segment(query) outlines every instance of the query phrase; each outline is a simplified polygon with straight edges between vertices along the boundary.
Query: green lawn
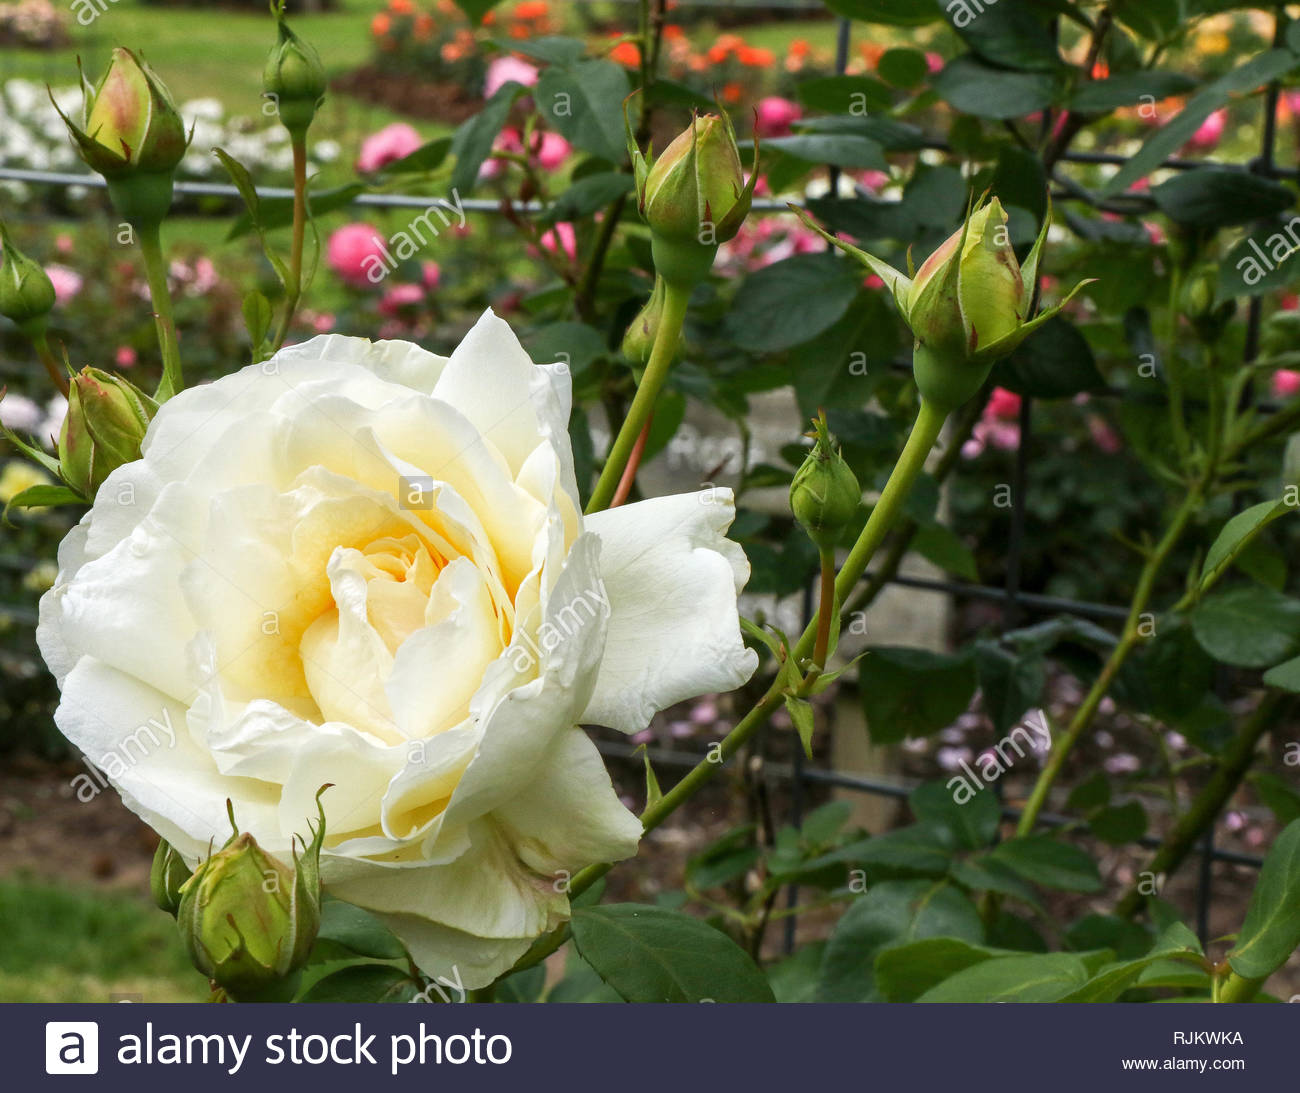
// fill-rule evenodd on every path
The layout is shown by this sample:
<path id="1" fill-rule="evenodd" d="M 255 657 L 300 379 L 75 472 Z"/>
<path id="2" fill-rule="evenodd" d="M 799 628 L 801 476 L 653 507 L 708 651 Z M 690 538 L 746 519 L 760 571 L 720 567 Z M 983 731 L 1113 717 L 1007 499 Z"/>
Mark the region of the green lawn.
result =
<path id="1" fill-rule="evenodd" d="M 5 923 L 4 943 L 0 945 L 0 1002 L 111 1001 L 116 994 L 140 995 L 144 1001 L 204 1001 L 208 986 L 191 966 L 179 940 L 174 921 L 139 895 L 72 887 L 43 880 L 10 877 L 0 881 L 0 921 Z"/>

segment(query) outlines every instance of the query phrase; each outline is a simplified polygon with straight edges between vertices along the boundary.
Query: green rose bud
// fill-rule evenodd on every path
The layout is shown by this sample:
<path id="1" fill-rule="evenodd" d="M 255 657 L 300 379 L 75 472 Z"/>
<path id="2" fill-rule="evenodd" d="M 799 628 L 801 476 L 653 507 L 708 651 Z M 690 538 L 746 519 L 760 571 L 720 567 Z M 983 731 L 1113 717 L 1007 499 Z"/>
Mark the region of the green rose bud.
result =
<path id="1" fill-rule="evenodd" d="M 200 864 L 182 887 L 177 923 L 194 965 L 237 1001 L 288 1000 L 296 987 L 297 973 L 307 961 L 320 924 L 319 856 L 324 834 L 324 816 L 322 810 L 312 841 L 303 855 L 295 855 L 292 869 L 263 851 L 250 833 L 237 831 L 232 812 L 231 822 L 236 831 L 222 849 Z"/>
<path id="2" fill-rule="evenodd" d="M 173 175 L 189 144 L 184 124 L 169 91 L 149 65 L 128 49 L 114 48 L 110 65 L 94 88 L 83 78 L 85 101 L 81 128 L 60 112 L 82 159 L 105 178 L 116 210 L 133 226 L 160 222 L 171 204 Z"/>
<path id="3" fill-rule="evenodd" d="M 731 121 L 726 115 L 694 115 L 690 126 L 673 140 L 651 165 L 637 147 L 628 124 L 628 145 L 635 172 L 640 212 L 650 227 L 656 273 L 672 283 L 689 288 L 707 276 L 718 246 L 734 237 L 749 211 L 757 175 L 757 161 L 746 183 Z"/>
<path id="4" fill-rule="evenodd" d="M 861 502 L 861 490 L 857 479 L 830 435 L 826 419 L 823 412 L 813 421 L 815 442 L 813 448 L 793 478 L 790 491 L 790 503 L 793 514 L 817 546 L 824 551 L 834 546 L 843 530 L 854 518 Z"/>
<path id="5" fill-rule="evenodd" d="M 986 380 L 994 362 L 1012 353 L 1029 335 L 1057 314 L 1088 281 L 1081 282 L 1061 303 L 1029 320 L 1040 259 L 1051 221 L 1049 208 L 1039 235 L 1023 265 L 1016 259 L 1007 228 L 1007 216 L 998 199 L 977 203 L 961 229 L 952 235 L 927 259 L 913 277 L 907 277 L 887 263 L 827 233 L 796 209 L 807 224 L 838 248 L 849 253 L 885 282 L 915 337 L 914 374 L 922 398 L 942 412 L 948 413 L 973 396 Z"/>
<path id="6" fill-rule="evenodd" d="M 47 317 L 56 302 L 56 296 L 53 284 L 41 265 L 18 250 L 4 225 L 0 224 L 0 313 L 15 322 L 24 333 L 30 335 L 38 334 L 44 329 Z"/>
<path id="7" fill-rule="evenodd" d="M 58 446 L 61 473 L 68 484 L 89 500 L 93 499 L 100 486 L 115 468 L 140 458 L 140 446 L 148 426 L 159 406 L 154 400 L 125 379 L 89 366 L 73 377 L 68 396 L 68 408 L 60 434 Z"/>
<path id="8" fill-rule="evenodd" d="M 666 286 L 662 278 L 656 277 L 651 297 L 629 326 L 622 342 L 622 352 L 637 368 L 643 368 L 648 363 L 661 322 L 666 293 Z"/>
<path id="9" fill-rule="evenodd" d="M 1181 309 L 1202 342 L 1215 343 L 1237 311 L 1237 303 L 1232 298 L 1218 303 L 1218 267 L 1211 264 L 1201 266 L 1193 272 L 1183 286 L 1180 301 Z"/>
<path id="10" fill-rule="evenodd" d="M 317 51 L 293 32 L 286 22 L 283 0 L 271 7 L 277 22 L 278 40 L 271 50 L 264 68 L 263 87 L 265 97 L 275 103 L 281 123 L 294 135 L 300 137 L 306 132 L 322 102 L 327 88 L 325 71 Z"/>
<path id="11" fill-rule="evenodd" d="M 159 908 L 175 916 L 179 907 L 181 888 L 192 874 L 180 856 L 166 840 L 161 840 L 155 853 L 150 872 L 150 888 L 152 897 Z"/>
<path id="12" fill-rule="evenodd" d="M 1260 350 L 1264 357 L 1274 357 L 1293 352 L 1300 344 L 1300 311 L 1276 311 L 1263 325 Z"/>

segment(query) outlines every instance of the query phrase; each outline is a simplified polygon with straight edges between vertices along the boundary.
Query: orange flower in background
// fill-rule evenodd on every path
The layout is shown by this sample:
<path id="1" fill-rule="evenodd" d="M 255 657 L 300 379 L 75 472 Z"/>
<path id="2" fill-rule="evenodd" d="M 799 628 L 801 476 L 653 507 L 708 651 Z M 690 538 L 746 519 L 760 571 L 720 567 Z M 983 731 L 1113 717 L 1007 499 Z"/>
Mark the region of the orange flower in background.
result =
<path id="1" fill-rule="evenodd" d="M 389 11 L 397 15 L 410 15 L 414 10 L 414 6 L 411 0 L 390 0 L 389 7 Z"/>
<path id="2" fill-rule="evenodd" d="M 536 20 L 545 19 L 549 14 L 549 6 L 546 0 L 522 0 L 514 9 L 513 14 L 515 18 L 526 20 Z"/>
<path id="3" fill-rule="evenodd" d="M 379 37 L 386 35 L 391 28 L 391 18 L 385 13 L 380 13 L 375 15 L 370 24 L 372 35 Z"/>
<path id="4" fill-rule="evenodd" d="M 736 53 L 737 58 L 743 66 L 760 68 L 769 67 L 775 62 L 775 55 L 771 50 L 764 48 L 758 48 L 746 46 L 742 46 Z"/>
<path id="5" fill-rule="evenodd" d="M 672 42 L 682 40 L 686 37 L 684 28 L 676 24 L 669 24 L 664 26 L 662 36 L 665 41 Z"/>
<path id="6" fill-rule="evenodd" d="M 1103 80 L 1108 78 L 1110 74 L 1109 64 L 1103 60 L 1098 60 L 1094 65 L 1092 70 L 1091 77 L 1094 80 Z"/>
<path id="7" fill-rule="evenodd" d="M 788 50 L 788 57 L 807 58 L 811 52 L 811 47 L 807 40 L 800 38 L 791 41 Z"/>
<path id="8" fill-rule="evenodd" d="M 435 26 L 435 22 L 432 16 L 427 13 L 422 13 L 415 18 L 413 29 L 414 36 L 417 40 L 424 41 L 429 39 L 432 35 Z"/>
<path id="9" fill-rule="evenodd" d="M 723 86 L 721 93 L 721 97 L 724 102 L 732 104 L 739 102 L 744 96 L 744 89 L 741 84 L 734 82 L 729 82 Z"/>
<path id="10" fill-rule="evenodd" d="M 725 62 L 731 54 L 746 46 L 741 38 L 733 34 L 725 34 L 718 37 L 707 53 L 708 60 L 716 65 Z"/>
<path id="11" fill-rule="evenodd" d="M 638 45 L 631 41 L 623 41 L 614 46 L 608 57 L 620 64 L 630 68 L 637 68 L 640 64 L 640 53 Z"/>
<path id="12" fill-rule="evenodd" d="M 859 48 L 861 54 L 866 61 L 870 69 L 875 69 L 880 59 L 885 51 L 883 46 L 872 42 L 867 42 L 862 44 Z"/>

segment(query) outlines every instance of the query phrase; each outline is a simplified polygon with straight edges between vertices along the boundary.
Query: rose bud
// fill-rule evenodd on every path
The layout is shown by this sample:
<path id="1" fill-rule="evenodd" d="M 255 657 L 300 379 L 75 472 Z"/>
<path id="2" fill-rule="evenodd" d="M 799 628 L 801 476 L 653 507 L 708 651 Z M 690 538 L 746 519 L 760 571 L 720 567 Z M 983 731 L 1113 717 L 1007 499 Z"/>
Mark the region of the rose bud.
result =
<path id="1" fill-rule="evenodd" d="M 171 204 L 173 175 L 188 146 L 184 124 L 169 91 L 149 65 L 131 51 L 115 47 L 109 67 L 93 89 L 82 77 L 85 96 L 83 127 L 79 127 L 60 112 L 83 161 L 106 178 L 111 199 L 119 213 L 132 225 L 159 223 Z"/>
<path id="2" fill-rule="evenodd" d="M 835 545 L 844 529 L 854 518 L 861 502 L 861 489 L 855 474 L 841 455 L 839 447 L 831 438 L 824 412 L 814 419 L 814 446 L 792 480 L 789 499 L 792 511 L 816 546 L 823 550 L 830 549 Z"/>
<path id="3" fill-rule="evenodd" d="M 653 290 L 650 298 L 628 327 L 622 342 L 622 353 L 639 370 L 648 363 L 660 325 L 663 310 L 666 288 L 662 278 L 656 277 Z"/>
<path id="4" fill-rule="evenodd" d="M 975 206 L 961 229 L 953 234 L 925 261 L 913 279 L 905 276 L 887 263 L 825 232 L 797 210 L 806 223 L 830 242 L 859 260 L 888 285 L 915 339 L 914 356 L 915 377 L 922 397 L 943 413 L 949 412 L 970 398 L 983 384 L 994 363 L 1014 351 L 1026 338 L 1055 315 L 1088 281 L 1081 282 L 1061 303 L 1031 319 L 1027 318 L 1034 296 L 1038 267 L 1051 219 L 1049 208 L 1038 238 L 1022 266 L 1016 258 L 1007 229 L 1007 215 L 997 199 Z"/>
<path id="5" fill-rule="evenodd" d="M 150 888 L 152 897 L 159 908 L 175 916 L 180 904 L 180 889 L 192 874 L 176 850 L 164 839 L 160 841 L 151 865 L 150 876 Z"/>
<path id="6" fill-rule="evenodd" d="M 73 378 L 70 386 L 67 411 L 60 434 L 58 446 L 61 473 L 68 485 L 90 501 L 109 474 L 119 466 L 139 459 L 142 440 L 149 424 L 158 409 L 158 403 L 125 379 L 88 366 Z"/>
<path id="7" fill-rule="evenodd" d="M 251 833 L 237 831 L 231 807 L 231 822 L 236 831 L 222 849 L 201 863 L 182 887 L 177 922 L 193 964 L 237 1001 L 288 1000 L 296 987 L 297 973 L 307 961 L 320 925 L 319 856 L 324 834 L 324 816 L 322 811 L 311 843 L 303 855 L 294 854 L 293 870 L 262 850 Z"/>
<path id="8" fill-rule="evenodd" d="M 327 80 L 323 65 L 315 48 L 294 34 L 286 22 L 283 0 L 272 8 L 277 22 L 278 40 L 271 50 L 265 65 L 263 75 L 263 95 L 275 103 L 280 121 L 291 134 L 301 138 L 305 134 L 322 102 L 327 88 Z"/>
<path id="9" fill-rule="evenodd" d="M 44 329 L 47 317 L 56 303 L 56 293 L 52 281 L 41 265 L 18 250 L 4 225 L 0 223 L 0 300 L 0 313 L 11 320 L 28 336 L 37 335 Z"/>
<path id="10" fill-rule="evenodd" d="M 745 181 L 733 128 L 727 115 L 694 115 L 690 126 L 673 140 L 651 166 L 635 144 L 629 124 L 628 142 L 636 177 L 639 208 L 651 231 L 656 272 L 667 280 L 689 288 L 708 274 L 718 245 L 733 238 L 749 211 L 757 175 L 757 147 L 749 182 Z"/>
<path id="11" fill-rule="evenodd" d="M 1183 286 L 1180 297 L 1181 309 L 1200 339 L 1207 344 L 1216 342 L 1237 311 L 1237 305 L 1234 299 L 1216 302 L 1218 293 L 1218 271 L 1214 264 L 1202 266 L 1192 274 Z"/>

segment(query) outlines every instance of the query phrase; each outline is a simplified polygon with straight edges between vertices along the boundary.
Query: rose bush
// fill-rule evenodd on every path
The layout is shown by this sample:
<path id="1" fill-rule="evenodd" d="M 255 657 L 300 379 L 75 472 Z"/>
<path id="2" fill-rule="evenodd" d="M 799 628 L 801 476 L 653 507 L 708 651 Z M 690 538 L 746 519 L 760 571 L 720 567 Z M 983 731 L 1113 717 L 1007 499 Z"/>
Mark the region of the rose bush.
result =
<path id="1" fill-rule="evenodd" d="M 576 868 L 632 855 L 642 827 L 616 796 L 598 753 L 579 722 L 637 732 L 656 711 L 689 696 L 736 687 L 752 674 L 758 658 L 740 642 L 735 599 L 749 572 L 744 553 L 723 536 L 734 514 L 729 490 L 656 498 L 584 518 L 579 505 L 567 429 L 571 395 L 565 365 L 534 366 L 504 321 L 488 312 L 447 359 L 408 343 L 321 336 L 165 403 L 147 430 L 140 459 L 116 469 L 60 552 L 58 581 L 42 600 L 38 643 L 62 688 L 57 725 L 85 753 L 100 762 L 127 803 L 193 864 L 228 827 L 226 800 L 268 851 L 286 858 L 322 784 L 328 836 L 321 862 L 326 891 L 380 914 L 428 973 L 457 971 L 470 988 L 490 981 L 568 913 L 565 879 Z"/>

